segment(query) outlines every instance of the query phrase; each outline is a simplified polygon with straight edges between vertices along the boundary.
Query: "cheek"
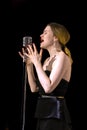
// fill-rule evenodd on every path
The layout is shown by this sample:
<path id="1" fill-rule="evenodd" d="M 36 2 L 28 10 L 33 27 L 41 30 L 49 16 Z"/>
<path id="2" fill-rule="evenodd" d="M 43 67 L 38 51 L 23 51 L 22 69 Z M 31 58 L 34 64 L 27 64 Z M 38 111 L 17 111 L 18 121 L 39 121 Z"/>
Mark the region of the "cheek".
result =
<path id="1" fill-rule="evenodd" d="M 50 37 L 47 43 L 48 45 L 52 45 L 53 43 L 53 39 L 51 38 Z"/>
<path id="2" fill-rule="evenodd" d="M 49 43 L 53 43 L 53 36 L 51 35 L 49 36 L 48 36 L 47 40 Z"/>

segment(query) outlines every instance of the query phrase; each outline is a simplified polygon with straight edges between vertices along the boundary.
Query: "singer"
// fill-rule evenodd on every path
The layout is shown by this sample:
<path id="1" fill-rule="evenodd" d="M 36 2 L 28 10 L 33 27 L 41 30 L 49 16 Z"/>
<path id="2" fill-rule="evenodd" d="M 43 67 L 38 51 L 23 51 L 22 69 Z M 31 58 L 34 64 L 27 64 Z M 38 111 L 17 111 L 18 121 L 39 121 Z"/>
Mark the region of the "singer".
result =
<path id="1" fill-rule="evenodd" d="M 19 54 L 22 58 L 25 56 L 27 57 L 26 62 L 25 60 L 28 79 L 29 85 L 32 93 L 37 92 L 39 96 L 38 98 L 35 115 L 35 118 L 37 118 L 37 126 L 36 130 L 71 130 L 72 128 L 71 120 L 70 115 L 65 99 L 65 95 L 67 91 L 68 86 L 69 83 L 71 78 L 72 66 L 73 61 L 71 55 L 70 51 L 67 47 L 66 44 L 69 42 L 70 38 L 70 34 L 69 32 L 64 25 L 59 24 L 54 22 L 55 23 L 51 23 L 47 24 L 43 31 L 43 32 L 40 36 L 41 41 L 40 45 L 41 51 L 40 49 L 40 53 L 38 53 L 35 43 L 32 43 L 32 46 L 30 45 L 27 46 L 27 53 L 26 53 L 23 48 L 21 53 L 20 51 Z M 43 64 L 42 65 L 41 59 L 42 61 L 42 54 L 44 53 L 44 49 L 46 49 L 48 51 L 49 55 L 45 60 Z M 34 70 L 35 68 L 37 76 L 37 78 L 34 71 Z"/>

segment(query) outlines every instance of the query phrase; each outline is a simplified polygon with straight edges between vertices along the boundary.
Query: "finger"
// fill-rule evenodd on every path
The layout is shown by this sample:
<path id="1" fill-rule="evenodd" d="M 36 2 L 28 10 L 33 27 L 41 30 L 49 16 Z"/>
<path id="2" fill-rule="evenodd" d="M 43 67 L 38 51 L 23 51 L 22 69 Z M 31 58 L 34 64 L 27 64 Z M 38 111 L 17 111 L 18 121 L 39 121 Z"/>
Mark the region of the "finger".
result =
<path id="1" fill-rule="evenodd" d="M 33 53 L 33 50 L 31 45 L 29 45 L 27 49 L 28 49 L 28 53 L 31 54 Z"/>
<path id="2" fill-rule="evenodd" d="M 22 53 L 20 51 L 18 52 L 22 59 L 24 57 Z"/>
<path id="3" fill-rule="evenodd" d="M 25 49 L 27 49 L 27 54 L 30 54 L 30 50 L 29 46 Z"/>
<path id="4" fill-rule="evenodd" d="M 35 53 L 38 53 L 37 49 L 35 44 L 33 42 L 33 46 Z"/>
<path id="5" fill-rule="evenodd" d="M 42 58 L 43 49 L 40 49 L 40 55 Z"/>

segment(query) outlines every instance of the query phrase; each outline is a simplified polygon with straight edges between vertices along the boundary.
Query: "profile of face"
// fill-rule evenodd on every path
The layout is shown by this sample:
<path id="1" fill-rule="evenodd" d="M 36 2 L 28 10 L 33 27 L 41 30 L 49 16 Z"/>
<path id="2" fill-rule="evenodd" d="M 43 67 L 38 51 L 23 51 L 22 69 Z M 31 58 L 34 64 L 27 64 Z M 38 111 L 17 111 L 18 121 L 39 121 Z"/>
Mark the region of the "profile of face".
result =
<path id="1" fill-rule="evenodd" d="M 43 32 L 40 36 L 41 41 L 40 46 L 42 48 L 47 49 L 47 47 L 51 46 L 54 42 L 54 36 L 52 30 L 50 26 L 46 26 L 44 30 L 43 31 Z"/>

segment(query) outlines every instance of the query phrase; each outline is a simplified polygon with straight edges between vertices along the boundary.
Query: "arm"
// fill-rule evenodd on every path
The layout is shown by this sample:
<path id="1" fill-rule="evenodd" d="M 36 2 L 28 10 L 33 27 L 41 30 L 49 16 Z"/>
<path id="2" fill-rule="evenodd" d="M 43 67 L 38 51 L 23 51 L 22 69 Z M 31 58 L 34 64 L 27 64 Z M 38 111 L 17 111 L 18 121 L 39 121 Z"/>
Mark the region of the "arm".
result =
<path id="1" fill-rule="evenodd" d="M 38 88 L 36 84 L 36 81 L 34 73 L 34 68 L 32 67 L 34 67 L 29 58 L 27 56 L 25 59 L 25 53 L 24 48 L 22 48 L 22 52 L 18 51 L 20 52 L 18 52 L 21 57 L 23 60 L 24 63 L 25 61 L 26 65 L 26 69 L 28 77 L 28 82 L 32 93 L 33 92 L 37 92 L 38 90 Z"/>
<path id="2" fill-rule="evenodd" d="M 51 72 L 49 78 L 44 71 L 40 62 L 36 62 L 34 63 L 38 77 L 41 84 L 43 88 L 46 93 L 49 93 L 53 91 L 59 83 L 63 76 L 65 72 L 64 63 L 65 63 L 64 60 L 65 62 L 65 57 L 64 53 L 59 52 L 61 53 L 57 55 L 59 56 L 53 57 L 54 58 Z"/>
<path id="3" fill-rule="evenodd" d="M 27 65 L 26 63 L 26 67 L 28 76 L 28 82 L 32 93 L 33 92 L 37 92 L 38 90 L 37 83 L 36 85 L 36 80 L 34 72 L 34 68 L 32 67 L 34 67 L 32 63 L 31 63 Z"/>
<path id="4" fill-rule="evenodd" d="M 33 45 L 34 49 L 34 51 L 31 47 L 31 45 L 28 49 L 29 55 L 27 55 L 30 59 L 33 64 L 34 64 L 38 77 L 41 84 L 45 92 L 48 93 L 52 92 L 56 87 L 62 78 L 65 71 L 64 66 L 65 56 L 63 52 L 60 52 L 55 58 L 54 63 L 53 61 L 53 65 L 49 78 L 44 71 L 40 60 L 38 59 L 40 59 L 40 55 L 38 53 L 35 45 Z"/>

